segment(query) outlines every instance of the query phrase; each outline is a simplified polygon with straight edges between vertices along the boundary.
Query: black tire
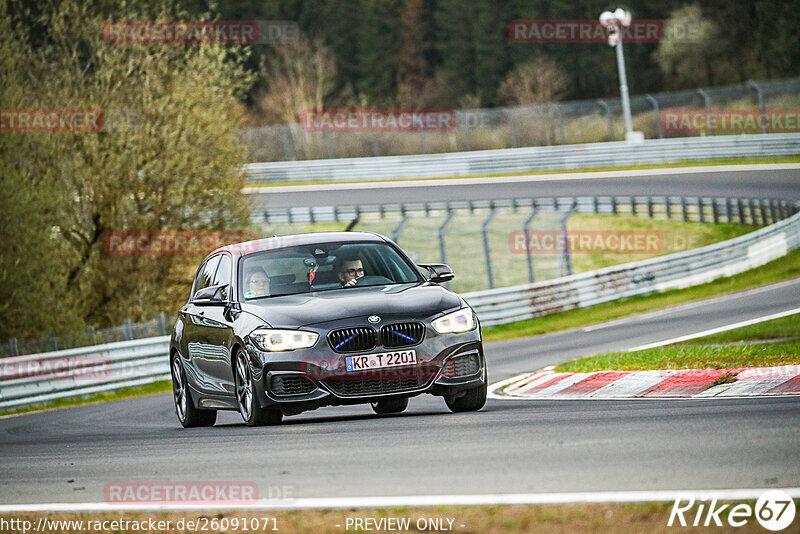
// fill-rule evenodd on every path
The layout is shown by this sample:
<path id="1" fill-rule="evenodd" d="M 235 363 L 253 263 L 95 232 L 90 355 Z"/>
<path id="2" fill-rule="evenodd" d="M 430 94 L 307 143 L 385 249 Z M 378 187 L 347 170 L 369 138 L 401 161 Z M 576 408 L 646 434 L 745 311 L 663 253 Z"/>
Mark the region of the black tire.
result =
<path id="1" fill-rule="evenodd" d="M 449 409 L 454 413 L 461 412 L 479 411 L 485 404 L 487 397 L 487 392 L 488 386 L 486 381 L 482 386 L 467 390 L 465 394 L 457 398 L 453 399 L 445 397 L 445 401 Z"/>
<path id="2" fill-rule="evenodd" d="M 274 425 L 280 423 L 283 415 L 281 411 L 272 409 L 265 409 L 260 406 L 255 394 L 255 386 L 245 350 L 238 350 L 235 356 L 234 376 L 235 380 L 235 390 L 238 408 L 241 415 L 246 425 L 253 426 Z"/>
<path id="3" fill-rule="evenodd" d="M 384 399 L 377 402 L 372 402 L 371 407 L 376 414 L 384 414 L 401 413 L 408 407 L 408 398 L 394 398 L 392 399 Z"/>
<path id="4" fill-rule="evenodd" d="M 216 421 L 217 415 L 217 410 L 205 410 L 196 408 L 192 399 L 190 389 L 187 384 L 186 375 L 179 355 L 175 353 L 172 358 L 171 367 L 173 387 L 173 397 L 178 418 L 183 427 L 187 428 L 192 427 L 208 427 L 213 426 Z"/>

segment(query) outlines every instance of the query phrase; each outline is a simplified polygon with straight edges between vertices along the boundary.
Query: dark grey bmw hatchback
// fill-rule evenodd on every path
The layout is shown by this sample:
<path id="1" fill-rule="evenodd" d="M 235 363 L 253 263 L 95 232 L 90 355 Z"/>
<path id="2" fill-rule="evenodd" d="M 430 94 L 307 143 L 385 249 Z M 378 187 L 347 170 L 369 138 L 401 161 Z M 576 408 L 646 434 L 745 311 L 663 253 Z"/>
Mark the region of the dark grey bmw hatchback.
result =
<path id="1" fill-rule="evenodd" d="M 214 425 L 217 410 L 238 410 L 247 425 L 277 424 L 283 417 L 326 406 L 369 403 L 377 414 L 402 413 L 411 397 L 425 393 L 442 396 L 451 412 L 476 411 L 484 406 L 487 394 L 487 374 L 480 327 L 476 314 L 461 297 L 439 285 L 455 276 L 446 264 L 415 265 L 393 241 L 379 234 L 347 232 L 307 234 L 269 238 L 223 247 L 209 254 L 197 271 L 188 302 L 181 308 L 169 346 L 175 407 L 183 427 Z"/>

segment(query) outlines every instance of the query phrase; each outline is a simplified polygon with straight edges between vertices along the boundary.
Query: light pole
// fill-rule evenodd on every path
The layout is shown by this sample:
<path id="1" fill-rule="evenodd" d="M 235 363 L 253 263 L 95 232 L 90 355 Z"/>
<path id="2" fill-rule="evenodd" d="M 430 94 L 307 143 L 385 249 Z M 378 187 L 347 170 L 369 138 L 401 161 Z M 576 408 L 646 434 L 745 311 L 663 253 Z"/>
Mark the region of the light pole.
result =
<path id="1" fill-rule="evenodd" d="M 606 11 L 601 14 L 599 18 L 600 24 L 609 29 L 609 45 L 616 47 L 617 60 L 620 83 L 620 89 L 626 132 L 626 141 L 639 141 L 643 140 L 643 133 L 633 131 L 629 97 L 623 51 L 622 33 L 621 26 L 628 27 L 631 23 L 631 14 L 618 7 L 614 12 Z"/>

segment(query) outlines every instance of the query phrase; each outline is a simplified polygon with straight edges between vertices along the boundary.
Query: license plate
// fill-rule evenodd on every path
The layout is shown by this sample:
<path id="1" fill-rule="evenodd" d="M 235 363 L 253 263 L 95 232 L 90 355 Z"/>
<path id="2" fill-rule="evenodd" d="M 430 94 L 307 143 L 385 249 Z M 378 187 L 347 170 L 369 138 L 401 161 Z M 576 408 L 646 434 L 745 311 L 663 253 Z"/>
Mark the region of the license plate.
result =
<path id="1" fill-rule="evenodd" d="M 365 370 L 400 366 L 413 364 L 417 364 L 417 357 L 414 349 L 405 351 L 399 351 L 376 354 L 346 357 L 346 367 L 347 371 L 361 371 Z"/>

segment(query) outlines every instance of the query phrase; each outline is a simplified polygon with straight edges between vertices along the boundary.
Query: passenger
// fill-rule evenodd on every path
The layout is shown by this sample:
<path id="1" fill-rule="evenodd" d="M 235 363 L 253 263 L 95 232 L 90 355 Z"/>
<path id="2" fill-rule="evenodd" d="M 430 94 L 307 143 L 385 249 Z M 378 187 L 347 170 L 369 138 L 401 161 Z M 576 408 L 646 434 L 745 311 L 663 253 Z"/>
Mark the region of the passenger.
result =
<path id="1" fill-rule="evenodd" d="M 265 271 L 261 268 L 257 268 L 245 276 L 245 298 L 253 298 L 270 296 L 270 280 Z"/>

